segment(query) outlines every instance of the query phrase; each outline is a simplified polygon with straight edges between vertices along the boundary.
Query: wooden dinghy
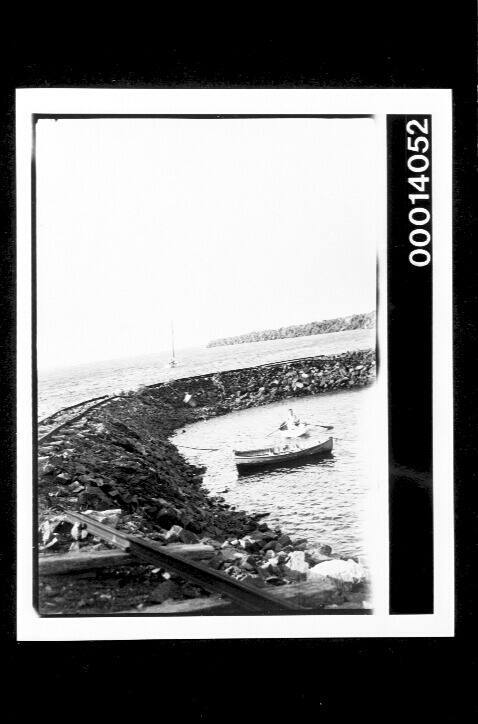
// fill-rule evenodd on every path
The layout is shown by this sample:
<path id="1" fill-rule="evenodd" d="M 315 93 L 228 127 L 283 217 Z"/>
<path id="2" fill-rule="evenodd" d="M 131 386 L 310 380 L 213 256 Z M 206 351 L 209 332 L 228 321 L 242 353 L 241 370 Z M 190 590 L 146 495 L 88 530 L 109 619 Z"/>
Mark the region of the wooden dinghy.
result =
<path id="1" fill-rule="evenodd" d="M 286 464 L 297 461 L 301 462 L 311 458 L 327 454 L 331 452 L 333 448 L 333 438 L 329 437 L 327 440 L 307 446 L 294 444 L 274 446 L 259 449 L 239 451 L 234 449 L 234 457 L 237 468 L 241 470 L 269 465 Z"/>

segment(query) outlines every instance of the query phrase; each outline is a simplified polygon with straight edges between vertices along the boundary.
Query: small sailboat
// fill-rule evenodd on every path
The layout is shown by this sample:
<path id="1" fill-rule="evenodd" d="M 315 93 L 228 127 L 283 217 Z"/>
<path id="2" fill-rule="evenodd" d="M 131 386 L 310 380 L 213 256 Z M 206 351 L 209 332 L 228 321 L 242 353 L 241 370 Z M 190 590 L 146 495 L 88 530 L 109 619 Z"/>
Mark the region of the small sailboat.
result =
<path id="1" fill-rule="evenodd" d="M 176 359 L 175 355 L 174 340 L 174 327 L 172 321 L 171 324 L 171 336 L 172 356 L 169 365 L 172 369 L 173 368 L 177 367 L 179 363 Z"/>

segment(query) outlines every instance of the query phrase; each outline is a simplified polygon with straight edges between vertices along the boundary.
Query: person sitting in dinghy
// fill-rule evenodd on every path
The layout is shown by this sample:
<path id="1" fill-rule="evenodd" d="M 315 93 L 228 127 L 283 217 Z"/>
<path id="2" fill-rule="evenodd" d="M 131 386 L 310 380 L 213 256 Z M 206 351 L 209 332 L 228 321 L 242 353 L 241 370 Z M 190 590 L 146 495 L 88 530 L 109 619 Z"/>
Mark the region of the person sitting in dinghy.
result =
<path id="1" fill-rule="evenodd" d="M 288 415 L 287 419 L 283 421 L 279 427 L 279 430 L 283 431 L 288 430 L 293 430 L 297 427 L 301 425 L 301 421 L 293 411 L 292 408 L 289 408 Z"/>
<path id="2" fill-rule="evenodd" d="M 301 421 L 294 413 L 292 409 L 289 409 L 287 419 L 280 425 L 279 430 L 284 438 L 297 438 L 308 434 L 308 428 L 307 424 Z"/>

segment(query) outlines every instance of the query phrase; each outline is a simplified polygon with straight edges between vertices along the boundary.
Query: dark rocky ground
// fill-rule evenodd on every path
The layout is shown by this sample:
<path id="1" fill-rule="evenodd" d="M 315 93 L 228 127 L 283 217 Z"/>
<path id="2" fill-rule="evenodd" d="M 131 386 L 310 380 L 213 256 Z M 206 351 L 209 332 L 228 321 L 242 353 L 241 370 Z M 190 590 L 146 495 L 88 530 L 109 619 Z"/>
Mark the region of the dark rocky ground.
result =
<path id="1" fill-rule="evenodd" d="M 203 376 L 150 387 L 114 398 L 108 404 L 87 410 L 82 418 L 68 424 L 39 444 L 38 475 L 39 555 L 106 548 L 104 544 L 62 519 L 62 509 L 82 511 L 117 511 L 107 522 L 126 532 L 164 543 L 206 541 L 218 550 L 209 564 L 240 580 L 248 580 L 258 586 L 282 585 L 305 578 L 305 568 L 334 557 L 328 548 L 310 551 L 306 541 L 293 541 L 278 530 L 271 531 L 263 521 L 261 511 L 255 517 L 229 507 L 222 498 L 209 496 L 201 484 L 204 471 L 188 463 L 168 439 L 174 431 L 191 422 L 231 411 L 292 397 L 369 384 L 374 378 L 374 354 L 371 350 Z M 199 590 L 152 567 L 137 566 L 96 572 L 85 577 L 49 577 L 39 581 L 39 605 L 41 614 L 112 612 L 170 598 L 185 598 L 202 594 Z M 338 583 L 334 601 L 343 602 L 356 591 L 357 585 Z M 191 395 L 188 405 L 183 401 L 186 394 Z M 360 583 L 364 597 L 369 595 Z"/>

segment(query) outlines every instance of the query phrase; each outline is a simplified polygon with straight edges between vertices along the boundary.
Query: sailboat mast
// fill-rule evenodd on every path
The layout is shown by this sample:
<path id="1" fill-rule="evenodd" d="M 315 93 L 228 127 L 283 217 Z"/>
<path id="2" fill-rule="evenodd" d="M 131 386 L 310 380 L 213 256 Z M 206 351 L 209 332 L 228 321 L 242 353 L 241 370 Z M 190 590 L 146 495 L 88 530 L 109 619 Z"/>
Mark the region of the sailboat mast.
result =
<path id="1" fill-rule="evenodd" d="M 174 340 L 174 329 L 172 321 L 171 324 L 171 333 L 172 351 L 172 358 L 174 361 L 175 357 Z"/>

